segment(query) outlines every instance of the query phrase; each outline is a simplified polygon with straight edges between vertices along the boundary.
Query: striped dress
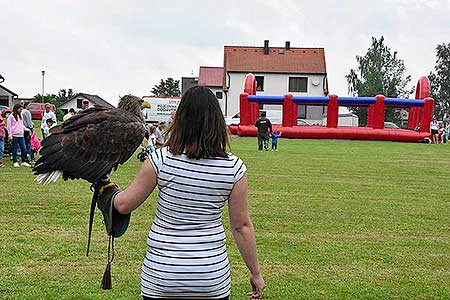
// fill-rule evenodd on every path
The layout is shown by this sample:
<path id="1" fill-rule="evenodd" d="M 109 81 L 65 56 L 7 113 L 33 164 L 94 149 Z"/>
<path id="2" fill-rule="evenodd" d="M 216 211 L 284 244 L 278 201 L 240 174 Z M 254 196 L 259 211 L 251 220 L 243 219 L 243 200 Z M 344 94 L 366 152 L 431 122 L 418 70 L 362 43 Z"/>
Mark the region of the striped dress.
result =
<path id="1" fill-rule="evenodd" d="M 226 248 L 226 237 L 222 223 L 221 216 L 225 203 L 228 199 L 235 182 L 242 178 L 246 170 L 245 164 L 237 157 L 230 154 L 228 158 L 190 159 L 184 155 L 174 156 L 164 147 L 151 154 L 150 160 L 157 174 L 157 182 L 159 190 L 156 215 L 147 239 L 147 251 L 142 268 L 141 283 L 143 296 L 155 298 L 196 299 L 219 299 L 229 295 L 231 287 L 230 268 Z"/>

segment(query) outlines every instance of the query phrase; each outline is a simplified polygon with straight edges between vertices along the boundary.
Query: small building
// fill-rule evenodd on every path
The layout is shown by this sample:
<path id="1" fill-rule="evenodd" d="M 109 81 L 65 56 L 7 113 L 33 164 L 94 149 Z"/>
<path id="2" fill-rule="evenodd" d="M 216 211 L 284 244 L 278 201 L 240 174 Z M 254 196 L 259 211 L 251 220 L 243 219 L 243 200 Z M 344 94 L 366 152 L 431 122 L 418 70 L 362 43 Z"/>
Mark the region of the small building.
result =
<path id="1" fill-rule="evenodd" d="M 105 107 L 109 108 L 113 108 L 115 107 L 108 102 L 97 95 L 93 95 L 84 93 L 77 93 L 77 94 L 73 96 L 67 100 L 61 103 L 60 107 L 59 107 L 64 113 L 68 112 L 70 108 L 72 108 L 76 111 L 80 110 L 82 107 L 83 100 L 88 100 L 89 104 L 88 108 L 89 107 L 92 107 L 96 105 Z"/>
<path id="2" fill-rule="evenodd" d="M 199 78 L 197 77 L 182 77 L 181 80 L 181 87 L 182 85 L 181 93 L 182 95 L 190 88 L 198 85 L 198 82 Z"/>
<path id="3" fill-rule="evenodd" d="M 224 46 L 224 70 L 223 74 L 224 106 L 224 115 L 231 115 L 239 112 L 239 96 L 243 91 L 244 78 L 247 73 L 253 73 L 256 77 L 258 95 L 282 95 L 288 93 L 301 96 L 323 96 L 328 94 L 327 74 L 326 70 L 325 53 L 323 48 L 290 48 L 290 42 L 286 42 L 285 47 L 269 47 L 269 41 L 265 40 L 263 47 L 232 46 Z M 326 112 L 326 108 L 320 107 L 299 105 L 297 117 L 315 122 L 321 122 L 322 114 Z M 264 105 L 264 109 L 281 109 L 281 105 Z"/>
<path id="4" fill-rule="evenodd" d="M 210 89 L 215 95 L 223 112 L 225 112 L 225 106 L 223 86 L 223 81 L 224 67 L 212 67 L 200 66 L 198 84 L 200 86 L 204 86 Z"/>
<path id="5" fill-rule="evenodd" d="M 11 108 L 14 104 L 14 99 L 18 97 L 18 95 L 12 91 L 1 85 L 0 86 L 0 105 L 3 105 Z"/>

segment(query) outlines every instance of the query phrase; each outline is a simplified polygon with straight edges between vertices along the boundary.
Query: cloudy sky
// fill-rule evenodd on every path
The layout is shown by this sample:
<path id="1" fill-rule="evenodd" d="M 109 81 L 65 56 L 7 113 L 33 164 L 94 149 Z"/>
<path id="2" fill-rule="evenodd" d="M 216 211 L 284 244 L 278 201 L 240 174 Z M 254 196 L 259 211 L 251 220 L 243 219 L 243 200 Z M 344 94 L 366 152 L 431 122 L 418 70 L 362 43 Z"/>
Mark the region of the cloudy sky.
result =
<path id="1" fill-rule="evenodd" d="M 435 63 L 435 48 L 437 44 L 450 42 L 450 0 L 415 0 L 341 1 L 325 0 L 319 1 L 285 0 L 171 1 L 148 0 L 144 1 L 99 1 L 95 0 L 61 1 L 42 0 L 36 1 L 0 0 L 0 72 L 6 80 L 3 84 L 21 97 L 31 97 L 41 91 L 41 70 L 45 70 L 46 93 L 55 93 L 62 88 L 71 88 L 76 91 L 96 94 L 113 103 L 117 103 L 118 96 L 130 93 L 140 96 L 148 95 L 151 89 L 161 78 L 172 77 L 179 79 L 183 76 L 198 75 L 199 65 L 223 66 L 223 45 L 239 45 L 262 46 L 265 39 L 270 39 L 270 46 L 282 46 L 286 40 L 291 41 L 291 47 L 324 47 L 331 93 L 347 95 L 347 85 L 344 77 L 350 69 L 356 67 L 355 56 L 364 54 L 370 43 L 372 36 L 385 36 L 387 45 L 398 52 L 415 82 L 420 75 L 427 75 Z"/>

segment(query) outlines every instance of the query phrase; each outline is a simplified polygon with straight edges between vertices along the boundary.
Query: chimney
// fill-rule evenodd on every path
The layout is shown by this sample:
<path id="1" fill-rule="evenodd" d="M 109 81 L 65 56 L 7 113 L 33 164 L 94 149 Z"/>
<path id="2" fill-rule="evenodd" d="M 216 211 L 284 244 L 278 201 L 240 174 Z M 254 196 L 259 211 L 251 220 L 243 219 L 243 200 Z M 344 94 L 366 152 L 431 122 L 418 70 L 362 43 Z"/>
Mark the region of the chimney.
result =
<path id="1" fill-rule="evenodd" d="M 264 40 L 264 55 L 268 55 L 269 53 L 269 40 Z"/>
<path id="2" fill-rule="evenodd" d="M 290 50 L 290 41 L 287 41 L 286 40 L 285 45 L 286 50 Z"/>

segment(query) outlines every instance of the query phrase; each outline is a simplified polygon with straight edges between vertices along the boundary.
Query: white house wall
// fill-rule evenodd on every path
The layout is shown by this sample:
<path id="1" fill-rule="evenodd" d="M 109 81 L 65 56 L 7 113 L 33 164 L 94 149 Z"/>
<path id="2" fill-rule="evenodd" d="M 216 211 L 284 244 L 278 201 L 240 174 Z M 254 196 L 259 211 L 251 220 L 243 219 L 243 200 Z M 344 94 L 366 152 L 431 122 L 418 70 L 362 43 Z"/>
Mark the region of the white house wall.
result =
<path id="1" fill-rule="evenodd" d="M 225 114 L 225 94 L 222 87 L 208 87 L 214 94 L 215 96 L 216 94 L 216 92 L 222 92 L 222 99 L 218 99 L 218 102 L 220 106 L 223 113 Z"/>
<path id="2" fill-rule="evenodd" d="M 12 107 L 13 105 L 13 95 L 10 93 L 0 88 L 0 96 L 4 96 L 8 97 L 8 107 Z"/>
<path id="3" fill-rule="evenodd" d="M 323 96 L 323 80 L 326 75 L 295 74 L 260 73 L 252 73 L 256 76 L 264 76 L 264 92 L 257 92 L 257 95 L 283 95 L 288 93 L 289 83 L 289 77 L 308 77 L 307 93 L 299 93 L 291 92 L 291 94 L 301 96 Z M 233 115 L 239 111 L 239 96 L 243 91 L 244 81 L 246 73 L 227 73 L 227 79 L 229 90 L 227 96 L 227 108 L 225 114 L 228 115 Z M 307 119 L 322 120 L 321 116 L 324 111 L 323 107 L 319 107 L 309 106 L 307 109 Z M 281 105 L 266 105 L 264 109 L 281 109 Z M 318 83 L 316 86 L 313 82 Z"/>
<path id="4" fill-rule="evenodd" d="M 83 97 L 81 97 L 70 100 L 69 102 L 65 103 L 59 107 L 64 111 L 68 111 L 71 107 L 72 108 L 76 111 L 80 110 L 80 108 L 77 108 L 77 100 L 80 99 L 87 99 Z M 92 103 L 89 100 L 89 107 L 93 107 Z"/>

